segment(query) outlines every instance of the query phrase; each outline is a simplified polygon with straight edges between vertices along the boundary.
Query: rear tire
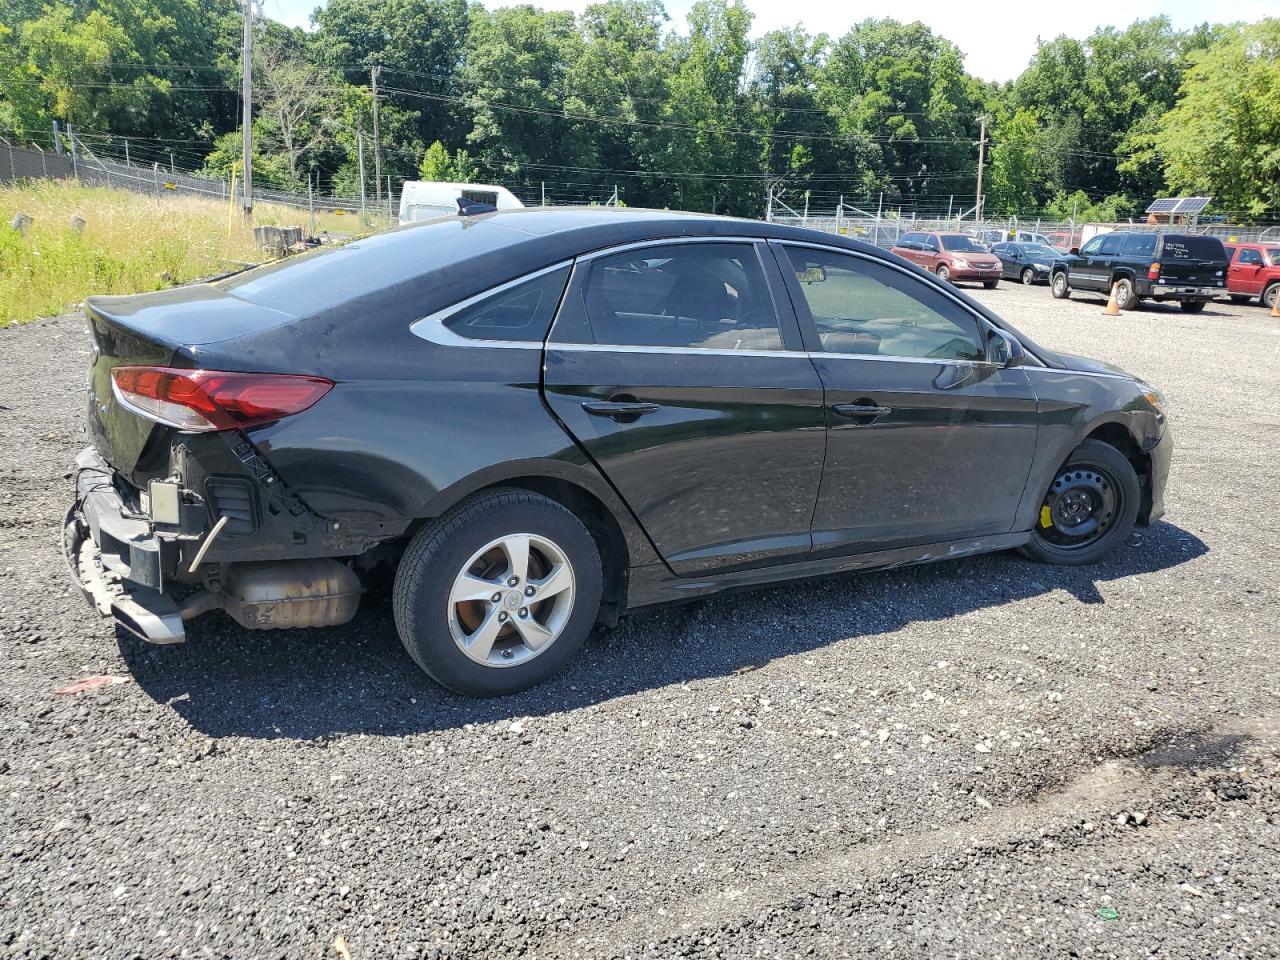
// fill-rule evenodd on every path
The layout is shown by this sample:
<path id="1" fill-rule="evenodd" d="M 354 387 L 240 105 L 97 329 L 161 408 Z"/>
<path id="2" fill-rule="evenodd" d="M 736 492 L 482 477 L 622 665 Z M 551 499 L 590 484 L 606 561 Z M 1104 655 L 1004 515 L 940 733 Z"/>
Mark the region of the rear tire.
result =
<path id="1" fill-rule="evenodd" d="M 1197 300 L 1182 300 L 1179 304 L 1182 311 L 1188 313 L 1198 313 L 1203 311 L 1206 305 L 1207 301 Z"/>
<path id="2" fill-rule="evenodd" d="M 1135 524 L 1141 497 L 1140 483 L 1134 467 L 1118 449 L 1099 440 L 1089 439 L 1081 443 L 1058 471 L 1045 494 L 1031 539 L 1022 549 L 1024 554 L 1039 562 L 1058 565 L 1082 565 L 1098 562 L 1126 542 Z M 1049 526 L 1043 525 L 1046 518 L 1050 520 Z"/>
<path id="3" fill-rule="evenodd" d="M 1280 282 L 1274 282 L 1266 288 L 1261 296 L 1262 305 L 1270 309 L 1275 305 L 1280 297 Z"/>
<path id="4" fill-rule="evenodd" d="M 1027 285 L 1032 285 L 1035 279 L 1035 272 L 1033 268 L 1027 267 L 1021 272 L 1020 279 L 1022 284 Z"/>
<path id="5" fill-rule="evenodd" d="M 1117 308 L 1122 311 L 1134 309 L 1137 305 L 1137 298 L 1135 294 L 1132 281 L 1123 277 L 1115 281 L 1115 292 Z"/>
<path id="6" fill-rule="evenodd" d="M 1053 274 L 1051 281 L 1051 290 L 1052 296 L 1056 299 L 1066 299 L 1070 297 L 1071 290 L 1066 271 L 1058 271 Z"/>
<path id="7" fill-rule="evenodd" d="M 503 488 L 479 493 L 420 530 L 406 551 L 397 570 L 393 600 L 395 622 L 406 651 L 425 672 L 443 686 L 471 697 L 499 696 L 524 690 L 562 670 L 579 652 L 596 620 L 602 592 L 602 572 L 598 546 L 582 522 L 561 504 L 525 490 Z"/>

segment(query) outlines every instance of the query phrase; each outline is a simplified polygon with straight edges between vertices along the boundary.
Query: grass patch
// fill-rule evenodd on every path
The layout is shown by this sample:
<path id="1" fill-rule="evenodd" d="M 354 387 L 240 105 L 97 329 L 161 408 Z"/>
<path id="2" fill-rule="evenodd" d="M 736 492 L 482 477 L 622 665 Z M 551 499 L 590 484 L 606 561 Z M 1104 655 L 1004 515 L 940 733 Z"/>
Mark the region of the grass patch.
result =
<path id="1" fill-rule="evenodd" d="M 82 187 L 70 181 L 40 180 L 0 186 L 0 327 L 69 310 L 89 295 L 138 293 L 156 290 L 227 272 L 265 257 L 253 241 L 252 224 L 293 225 L 309 223 L 307 212 L 269 204 L 256 205 L 253 224 L 220 200 L 179 195 L 156 197 L 108 187 Z M 317 213 L 317 231 L 360 235 L 371 230 L 359 217 Z M 33 218 L 24 235 L 6 226 L 19 211 Z M 83 217 L 86 226 L 79 233 L 68 224 L 73 216 Z"/>

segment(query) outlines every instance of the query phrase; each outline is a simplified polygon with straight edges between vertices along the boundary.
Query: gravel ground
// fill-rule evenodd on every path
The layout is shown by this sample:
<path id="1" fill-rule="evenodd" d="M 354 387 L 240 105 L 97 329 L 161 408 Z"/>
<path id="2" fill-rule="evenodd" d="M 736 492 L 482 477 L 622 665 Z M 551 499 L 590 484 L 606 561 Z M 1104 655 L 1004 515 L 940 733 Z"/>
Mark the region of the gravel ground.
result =
<path id="1" fill-rule="evenodd" d="M 1047 569 L 1008 554 L 782 587 L 633 616 L 593 640 L 575 669 L 534 692 L 498 701 L 472 702 L 435 688 L 402 653 L 388 609 L 371 603 L 345 628 L 255 635 L 217 614 L 196 623 L 185 646 L 157 649 L 116 633 L 71 590 L 55 542 L 71 490 L 67 470 L 81 442 L 81 392 L 87 355 L 79 318 L 65 317 L 0 332 L 0 797 L 0 957 L 489 957 L 1277 956 L 1280 948 L 1280 565 L 1275 553 L 1280 325 L 1259 308 L 1215 305 L 1197 318 L 1161 306 L 1104 319 L 1100 300 L 1053 301 L 1043 287 L 976 292 L 1044 344 L 1117 362 L 1161 387 L 1170 399 L 1178 449 L 1165 518 L 1107 563 L 1084 569 Z M 124 681 L 74 696 L 54 692 L 76 679 L 105 672 Z"/>

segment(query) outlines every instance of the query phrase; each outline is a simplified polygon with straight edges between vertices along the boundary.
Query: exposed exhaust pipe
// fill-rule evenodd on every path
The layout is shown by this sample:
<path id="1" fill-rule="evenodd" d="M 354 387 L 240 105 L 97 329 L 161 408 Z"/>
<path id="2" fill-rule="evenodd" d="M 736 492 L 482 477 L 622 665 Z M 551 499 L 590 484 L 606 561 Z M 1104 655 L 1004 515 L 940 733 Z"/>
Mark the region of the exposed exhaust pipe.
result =
<path id="1" fill-rule="evenodd" d="M 358 608 L 361 590 L 359 580 L 351 568 L 333 558 L 237 564 L 231 567 L 222 590 L 215 592 L 203 590 L 184 599 L 180 606 L 180 618 L 185 621 L 215 609 L 222 609 L 246 629 L 290 629 L 341 625 L 351 620 Z"/>

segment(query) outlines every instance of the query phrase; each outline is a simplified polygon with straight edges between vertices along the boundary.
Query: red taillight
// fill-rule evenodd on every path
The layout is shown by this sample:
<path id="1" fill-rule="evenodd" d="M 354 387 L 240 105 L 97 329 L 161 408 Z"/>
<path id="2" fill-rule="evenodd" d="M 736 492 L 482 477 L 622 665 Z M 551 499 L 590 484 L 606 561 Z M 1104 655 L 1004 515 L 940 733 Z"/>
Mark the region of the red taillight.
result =
<path id="1" fill-rule="evenodd" d="M 244 428 L 268 422 L 306 410 L 324 396 L 333 386 L 332 380 L 311 376 L 213 371 L 141 366 L 121 366 L 111 370 L 116 396 L 125 404 L 146 417 L 183 430 L 202 432 Z"/>
<path id="2" fill-rule="evenodd" d="M 1153 262 L 1148 270 L 1148 279 L 1152 281 L 1156 281 L 1160 279 L 1161 264 L 1158 262 Z"/>

